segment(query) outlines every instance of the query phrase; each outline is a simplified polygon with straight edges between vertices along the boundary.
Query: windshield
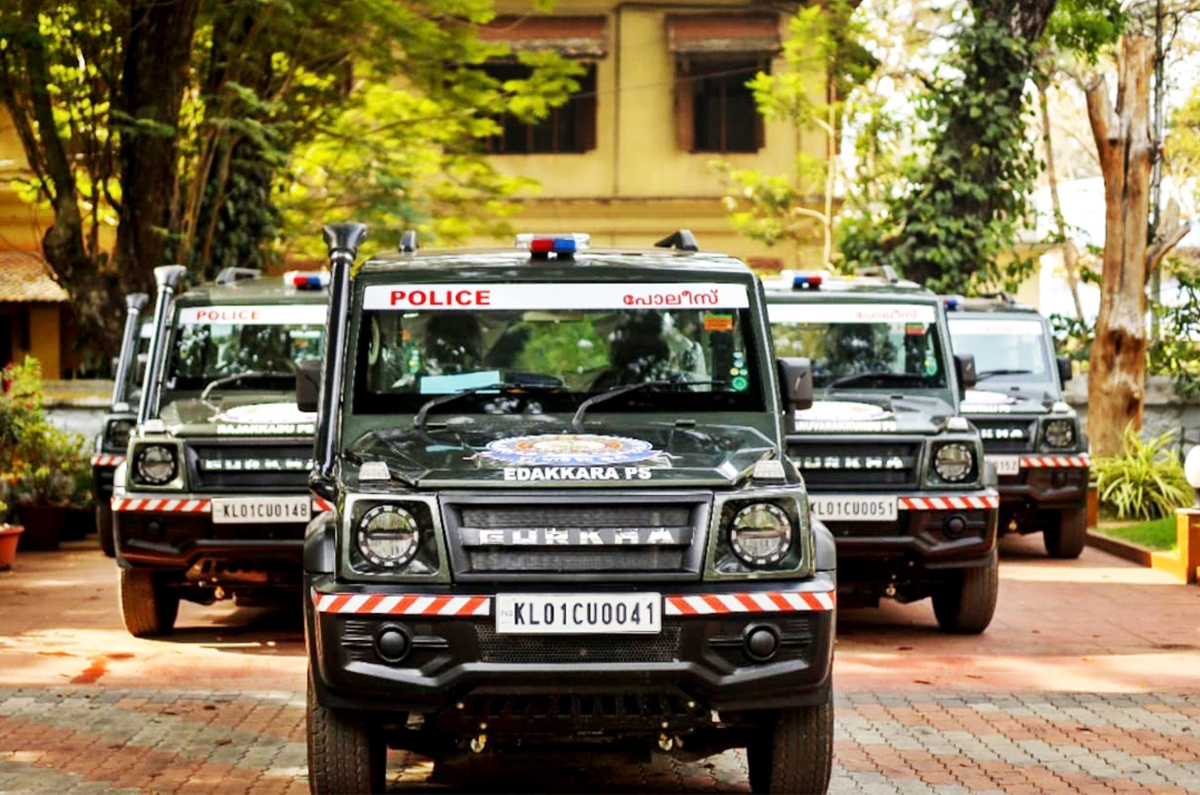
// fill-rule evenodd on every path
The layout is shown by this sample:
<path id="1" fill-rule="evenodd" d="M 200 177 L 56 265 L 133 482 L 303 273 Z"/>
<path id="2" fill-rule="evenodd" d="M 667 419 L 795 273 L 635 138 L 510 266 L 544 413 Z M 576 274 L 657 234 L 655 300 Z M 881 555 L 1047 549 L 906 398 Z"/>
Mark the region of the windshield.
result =
<path id="1" fill-rule="evenodd" d="M 442 412 L 510 414 L 515 413 L 574 412 L 585 398 L 610 390 L 646 382 L 667 382 L 607 400 L 595 411 L 762 411 L 764 405 L 751 340 L 746 288 L 735 284 L 541 284 L 475 285 L 374 285 L 366 288 L 359 331 L 354 408 L 358 413 L 413 413 L 435 396 L 478 390 L 446 404 Z M 481 389 L 501 383 L 527 389 Z M 448 304 L 466 302 L 463 309 L 443 308 Z"/>
<path id="2" fill-rule="evenodd" d="M 979 390 L 1005 390 L 1008 385 L 1054 384 L 1054 377 L 1046 346 L 1044 326 L 1039 318 L 1016 319 L 998 318 L 960 318 L 948 320 L 952 343 L 956 352 L 974 355 Z"/>
<path id="3" fill-rule="evenodd" d="M 772 304 L 768 306 L 777 357 L 808 357 L 813 364 L 814 386 L 819 389 L 869 390 L 878 389 L 894 392 L 899 388 L 916 389 L 939 389 L 947 386 L 945 361 L 937 329 L 935 308 L 927 305 L 873 304 L 803 304 Z"/>
<path id="4" fill-rule="evenodd" d="M 166 389 L 181 391 L 202 391 L 214 381 L 245 373 L 269 374 L 267 378 L 259 377 L 230 381 L 220 386 L 220 391 L 253 390 L 293 390 L 295 365 L 300 362 L 321 357 L 326 306 L 314 304 L 296 305 L 183 307 L 178 310 L 171 357 L 166 376 Z"/>

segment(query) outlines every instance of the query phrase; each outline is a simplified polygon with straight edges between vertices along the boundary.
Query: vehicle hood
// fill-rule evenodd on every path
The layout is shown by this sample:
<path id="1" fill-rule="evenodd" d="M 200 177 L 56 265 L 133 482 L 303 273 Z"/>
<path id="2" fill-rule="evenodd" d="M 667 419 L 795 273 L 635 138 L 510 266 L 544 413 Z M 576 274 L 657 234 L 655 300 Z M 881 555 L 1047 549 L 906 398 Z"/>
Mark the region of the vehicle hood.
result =
<path id="1" fill-rule="evenodd" d="M 944 431 L 950 418 L 955 415 L 954 409 L 943 401 L 935 399 L 877 396 L 866 397 L 859 395 L 845 397 L 826 395 L 815 401 L 810 409 L 796 411 L 793 435 L 884 434 L 934 435 Z"/>
<path id="2" fill-rule="evenodd" d="M 289 401 L 279 393 L 257 393 L 206 401 L 195 399 L 185 399 L 169 402 L 160 412 L 159 417 L 172 435 L 185 438 L 200 437 L 283 437 L 312 436 L 315 430 L 316 414 L 299 411 L 294 399 Z"/>
<path id="3" fill-rule="evenodd" d="M 1075 413 L 1066 403 L 1054 401 L 1047 396 L 1035 396 L 1013 392 L 994 391 L 979 389 L 969 389 L 960 405 L 961 412 L 968 417 L 983 417 L 1001 415 L 1040 415 L 1052 413 Z"/>
<path id="4" fill-rule="evenodd" d="M 391 429 L 368 432 L 345 449 L 343 460 L 343 479 L 349 488 L 380 486 L 396 479 L 413 486 L 441 488 L 490 486 L 516 488 L 711 486 L 729 486 L 741 480 L 756 461 L 777 451 L 777 446 L 758 430 L 744 426 L 706 425 L 684 428 L 668 423 L 633 424 L 581 434 L 572 430 L 568 424 L 506 427 L 472 423 L 453 423 L 433 429 Z"/>

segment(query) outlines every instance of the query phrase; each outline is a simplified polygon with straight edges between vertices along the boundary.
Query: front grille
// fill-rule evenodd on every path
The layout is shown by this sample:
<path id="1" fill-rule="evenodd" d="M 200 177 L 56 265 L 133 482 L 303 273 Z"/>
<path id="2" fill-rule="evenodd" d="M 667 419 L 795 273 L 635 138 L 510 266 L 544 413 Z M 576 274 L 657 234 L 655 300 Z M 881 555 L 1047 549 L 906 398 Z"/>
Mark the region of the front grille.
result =
<path id="1" fill-rule="evenodd" d="M 440 730 L 451 733 L 478 733 L 480 724 L 488 725 L 488 733 L 502 736 L 545 735 L 560 741 L 583 735 L 593 741 L 603 732 L 669 733 L 711 724 L 710 709 L 701 699 L 676 688 L 664 691 L 580 692 L 553 694 L 511 694 L 471 693 L 451 708 L 438 713 L 437 723 Z"/>
<path id="2" fill-rule="evenodd" d="M 919 479 L 918 472 L 922 441 L 867 440 L 860 442 L 845 442 L 827 443 L 814 437 L 809 443 L 789 443 L 789 456 L 801 471 L 806 486 L 814 492 L 861 491 L 882 491 L 917 487 Z"/>
<path id="3" fill-rule="evenodd" d="M 991 454 L 1032 452 L 1036 445 L 1037 420 L 1012 418 L 998 419 L 973 417 L 972 422 L 978 427 L 985 452 Z"/>
<path id="4" fill-rule="evenodd" d="M 492 626 L 481 623 L 476 627 L 481 661 L 495 663 L 532 664 L 561 663 L 652 663 L 671 662 L 677 659 L 680 633 L 679 626 L 664 626 L 660 633 L 652 635 L 556 635 L 528 636 L 497 633 Z"/>
<path id="5" fill-rule="evenodd" d="M 536 575 L 567 577 L 578 574 L 632 575 L 668 573 L 687 574 L 699 572 L 708 517 L 707 504 L 694 499 L 669 498 L 654 502 L 618 502 L 609 496 L 591 501 L 584 495 L 567 500 L 540 503 L 535 496 L 524 502 L 501 502 L 448 499 L 444 504 L 444 518 L 457 574 L 482 578 L 502 575 L 530 577 Z"/>
<path id="6" fill-rule="evenodd" d="M 197 490 L 209 492 L 237 492 L 248 491 L 305 493 L 313 454 L 312 441 L 298 443 L 224 444 L 207 443 L 194 445 L 189 449 L 188 461 L 193 483 L 197 484 Z"/>

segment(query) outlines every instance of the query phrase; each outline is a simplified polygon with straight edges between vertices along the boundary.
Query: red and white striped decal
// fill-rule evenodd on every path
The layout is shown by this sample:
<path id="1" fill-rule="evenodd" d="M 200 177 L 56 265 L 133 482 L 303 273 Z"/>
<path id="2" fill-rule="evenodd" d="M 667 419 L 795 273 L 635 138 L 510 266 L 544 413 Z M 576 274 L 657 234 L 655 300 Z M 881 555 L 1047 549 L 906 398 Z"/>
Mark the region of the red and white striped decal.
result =
<path id="1" fill-rule="evenodd" d="M 211 513 L 211 499 L 185 499 L 124 498 L 115 496 L 110 499 L 113 511 L 130 512 L 176 513 Z M 334 508 L 333 504 L 321 498 L 314 497 L 312 506 L 314 513 L 320 513 Z"/>
<path id="2" fill-rule="evenodd" d="M 1019 463 L 1020 468 L 1084 468 L 1090 466 L 1090 457 L 1086 455 L 1058 456 L 1038 456 L 1022 456 Z"/>
<path id="3" fill-rule="evenodd" d="M 671 596 L 665 597 L 664 616 L 689 616 L 719 614 L 830 611 L 836 606 L 836 591 L 823 592 L 772 592 Z"/>
<path id="4" fill-rule="evenodd" d="M 999 507 L 999 496 L 938 496 L 936 497 L 899 497 L 899 506 L 900 510 L 954 510 L 991 509 Z"/>
<path id="5" fill-rule="evenodd" d="M 211 499 L 175 499 L 153 498 L 126 498 L 114 496 L 111 500 L 112 510 L 120 512 L 186 513 L 211 513 Z"/>
<path id="6" fill-rule="evenodd" d="M 370 595 L 356 594 L 317 594 L 314 590 L 313 599 L 317 612 L 338 614 L 410 616 L 465 617 L 490 615 L 491 598 L 484 596 Z"/>
<path id="7" fill-rule="evenodd" d="M 91 457 L 91 465 L 99 467 L 116 467 L 123 463 L 126 458 L 124 455 L 110 454 L 96 454 Z"/>

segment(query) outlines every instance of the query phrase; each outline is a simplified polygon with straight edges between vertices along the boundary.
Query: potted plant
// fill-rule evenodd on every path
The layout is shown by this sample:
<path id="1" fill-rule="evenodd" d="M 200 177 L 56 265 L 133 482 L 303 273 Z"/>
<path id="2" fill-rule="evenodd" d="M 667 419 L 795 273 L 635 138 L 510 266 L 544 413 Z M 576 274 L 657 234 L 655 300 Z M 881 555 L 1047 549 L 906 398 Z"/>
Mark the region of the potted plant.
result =
<path id="1" fill-rule="evenodd" d="M 24 528 L 19 525 L 13 525 L 3 521 L 0 525 L 0 570 L 6 570 L 12 567 L 15 559 L 19 540 Z M 0 500 L 0 514 L 7 514 L 8 506 Z"/>
<path id="2" fill-rule="evenodd" d="M 48 422 L 43 409 L 40 364 L 28 356 L 22 365 L 10 365 L 2 371 L 3 392 L 0 396 L 0 466 L 4 487 L 4 497 L 14 504 L 25 528 L 21 538 L 22 549 L 56 549 L 73 506 L 84 501 L 90 475 L 84 437 L 63 431 Z"/>
<path id="3" fill-rule="evenodd" d="M 21 546 L 30 549 L 56 549 L 64 536 L 72 537 L 67 531 L 69 521 L 78 518 L 78 506 L 73 504 L 87 488 L 80 473 L 87 468 L 87 460 L 83 450 L 85 441 L 81 435 L 65 432 L 44 421 L 26 427 L 12 484 L 12 493 L 25 530 Z"/>

